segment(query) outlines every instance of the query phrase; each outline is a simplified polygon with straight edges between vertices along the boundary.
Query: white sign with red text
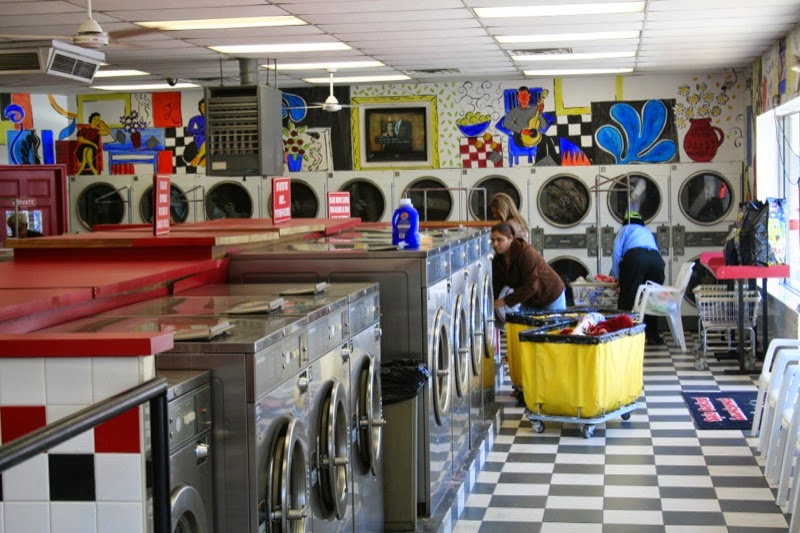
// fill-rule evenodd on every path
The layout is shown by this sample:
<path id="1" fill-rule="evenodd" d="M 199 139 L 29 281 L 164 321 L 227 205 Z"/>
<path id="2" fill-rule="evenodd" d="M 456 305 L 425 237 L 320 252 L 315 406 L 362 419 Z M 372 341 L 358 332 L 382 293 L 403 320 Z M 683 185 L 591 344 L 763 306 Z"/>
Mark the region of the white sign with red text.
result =
<path id="1" fill-rule="evenodd" d="M 273 223 L 279 223 L 291 220 L 291 179 L 288 177 L 274 177 L 272 180 L 273 214 Z"/>

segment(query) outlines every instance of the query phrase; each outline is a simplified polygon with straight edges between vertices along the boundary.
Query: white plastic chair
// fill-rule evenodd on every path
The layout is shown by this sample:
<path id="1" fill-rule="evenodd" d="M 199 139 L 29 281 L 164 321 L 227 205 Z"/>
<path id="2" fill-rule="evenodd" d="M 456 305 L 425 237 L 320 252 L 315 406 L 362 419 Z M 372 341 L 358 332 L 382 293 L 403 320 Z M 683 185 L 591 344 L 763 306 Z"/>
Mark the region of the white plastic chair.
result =
<path id="1" fill-rule="evenodd" d="M 758 390 L 757 401 L 753 424 L 751 431 L 751 437 L 758 436 L 761 425 L 761 417 L 766 397 L 766 393 L 772 376 L 772 371 L 773 361 L 775 354 L 786 348 L 800 348 L 800 339 L 776 338 L 771 341 L 768 347 L 757 384 L 759 388 Z"/>
<path id="2" fill-rule="evenodd" d="M 682 324 L 681 305 L 684 295 L 689 283 L 694 266 L 694 262 L 687 262 L 681 266 L 673 286 L 667 286 L 649 281 L 639 286 L 634 302 L 633 310 L 638 312 L 642 320 L 645 315 L 663 316 L 667 318 L 672 334 L 682 351 L 686 351 L 686 346 Z"/>
<path id="3" fill-rule="evenodd" d="M 798 475 L 797 471 L 793 472 L 794 458 L 800 425 L 800 406 L 798 405 L 800 389 L 800 366 L 793 365 L 787 368 L 787 375 L 792 368 L 794 370 L 792 378 L 783 377 L 785 382 L 789 378 L 791 382 L 787 389 L 787 394 L 780 421 L 781 428 L 775 453 L 770 457 L 773 461 L 774 466 L 772 471 L 778 479 L 778 490 L 776 496 L 776 503 L 782 508 L 789 503 L 789 486 L 791 478 Z"/>
<path id="4" fill-rule="evenodd" d="M 781 385 L 776 396 L 776 401 L 773 408 L 773 416 L 770 426 L 769 439 L 764 453 L 765 459 L 765 477 L 777 482 L 781 474 L 782 464 L 787 448 L 791 448 L 790 444 L 794 440 L 788 433 L 793 420 L 795 405 L 800 384 L 800 367 L 796 364 L 790 364 L 784 369 Z M 778 500 L 779 506 L 782 502 L 779 490 Z"/>
<path id="5" fill-rule="evenodd" d="M 775 411 L 781 399 L 780 393 L 783 378 L 787 366 L 800 364 L 800 350 L 783 349 L 779 351 L 772 368 L 771 375 L 765 389 L 763 404 L 759 405 L 760 393 L 757 397 L 756 413 L 754 413 L 754 424 L 760 420 L 759 440 L 757 450 L 765 455 L 769 447 L 773 431 L 773 422 L 775 418 Z M 759 417 L 759 406 L 761 412 Z"/>

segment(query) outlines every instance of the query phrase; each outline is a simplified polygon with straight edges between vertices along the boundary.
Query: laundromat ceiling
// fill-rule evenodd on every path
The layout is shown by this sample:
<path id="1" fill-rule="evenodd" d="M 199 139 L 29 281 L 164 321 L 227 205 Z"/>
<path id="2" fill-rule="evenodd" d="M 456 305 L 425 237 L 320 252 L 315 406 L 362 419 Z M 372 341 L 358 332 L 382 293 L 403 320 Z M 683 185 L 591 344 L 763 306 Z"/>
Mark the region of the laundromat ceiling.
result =
<path id="1" fill-rule="evenodd" d="M 571 68 L 632 68 L 632 74 L 652 75 L 748 69 L 752 62 L 796 26 L 800 18 L 799 0 L 621 0 L 621 4 L 642 4 L 641 10 L 627 13 L 548 16 L 544 7 L 581 3 L 596 7 L 600 2 L 581 0 L 285 0 L 274 2 L 251 0 L 93 0 L 93 17 L 112 40 L 103 50 L 108 69 L 136 69 L 149 74 L 132 79 L 94 79 L 94 84 L 163 82 L 167 79 L 205 85 L 231 85 L 239 83 L 242 58 L 255 58 L 260 65 L 276 59 L 278 66 L 277 84 L 281 88 L 309 86 L 308 78 L 319 78 L 324 86 L 329 66 L 355 61 L 379 61 L 382 67 L 355 69 L 337 68 L 336 79 L 346 85 L 350 76 L 405 75 L 410 83 L 467 80 L 521 80 L 529 78 L 562 76 L 558 74 L 524 74 L 531 70 Z M 0 34 L 51 36 L 72 35 L 87 16 L 85 0 L 0 0 Z M 135 23 L 171 20 L 288 16 L 296 16 L 302 24 L 289 26 L 173 31 L 149 30 Z M 348 48 L 338 51 L 219 53 L 210 46 L 295 44 L 300 43 L 337 43 Z M 0 78 L 0 92 L 26 88 L 32 92 L 85 92 L 87 87 L 53 78 L 33 87 L 23 78 L 6 72 Z M 580 34 L 598 32 L 634 32 L 625 38 L 580 40 Z M 569 60 L 561 54 L 615 53 L 624 57 Z M 504 17 L 480 17 L 480 8 L 511 7 Z M 282 65 L 316 63 L 310 68 L 283 70 Z M 528 42 L 505 42 L 509 36 L 525 36 Z M 522 16 L 522 6 L 535 6 L 530 16 Z M 268 82 L 267 69 L 261 70 L 260 81 Z M 0 38 L 0 47 L 16 39 Z M 553 41 L 543 38 L 566 33 Z"/>

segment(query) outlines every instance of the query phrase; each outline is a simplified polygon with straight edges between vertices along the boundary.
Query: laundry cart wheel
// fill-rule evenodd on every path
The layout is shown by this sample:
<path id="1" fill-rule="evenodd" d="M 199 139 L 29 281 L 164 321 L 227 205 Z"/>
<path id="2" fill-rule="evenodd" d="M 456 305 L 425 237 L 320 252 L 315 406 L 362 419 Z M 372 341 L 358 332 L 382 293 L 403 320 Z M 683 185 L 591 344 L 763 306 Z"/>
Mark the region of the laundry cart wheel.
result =
<path id="1" fill-rule="evenodd" d="M 631 414 L 632 413 L 628 412 L 621 415 L 622 420 L 629 420 L 631 416 Z"/>
<path id="2" fill-rule="evenodd" d="M 593 435 L 594 429 L 594 425 L 590 424 L 584 424 L 582 428 L 582 434 L 584 439 L 588 439 L 589 438 Z"/>
<path id="3" fill-rule="evenodd" d="M 696 370 L 705 370 L 708 368 L 706 359 L 704 357 L 700 356 L 695 360 L 694 366 Z"/>
<path id="4" fill-rule="evenodd" d="M 533 421 L 532 424 L 533 428 L 536 433 L 543 433 L 545 430 L 545 424 L 541 421 Z"/>

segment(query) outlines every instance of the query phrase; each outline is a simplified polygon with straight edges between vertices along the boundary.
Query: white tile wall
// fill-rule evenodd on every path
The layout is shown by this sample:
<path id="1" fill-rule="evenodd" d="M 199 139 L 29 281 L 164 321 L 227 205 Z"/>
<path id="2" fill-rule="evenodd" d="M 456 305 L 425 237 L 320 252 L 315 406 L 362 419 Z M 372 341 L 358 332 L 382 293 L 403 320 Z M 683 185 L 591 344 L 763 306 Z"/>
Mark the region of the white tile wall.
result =
<path id="1" fill-rule="evenodd" d="M 93 357 L 92 362 L 92 374 L 93 402 L 98 402 L 140 384 L 139 357 Z"/>
<path id="2" fill-rule="evenodd" d="M 5 524 L 5 533 L 49 533 L 50 520 L 49 511 L 49 503 L 45 502 L 4 502 Z"/>
<path id="3" fill-rule="evenodd" d="M 9 358 L 0 360 L 0 405 L 45 405 L 45 381 L 44 358 Z"/>
<path id="4" fill-rule="evenodd" d="M 55 404 L 67 405 L 74 404 L 90 405 L 92 401 L 92 365 L 91 358 L 45 358 L 46 397 L 48 406 Z"/>
<path id="5" fill-rule="evenodd" d="M 3 484 L 3 498 L 6 503 L 14 501 L 40 501 L 47 502 L 49 498 L 49 480 L 47 454 L 40 454 L 24 462 L 3 472 L 2 480 Z"/>
<path id="6" fill-rule="evenodd" d="M 94 502 L 54 502 L 50 504 L 50 514 L 51 520 L 50 533 L 96 533 L 96 506 Z"/>
<path id="7" fill-rule="evenodd" d="M 118 454 L 104 453 L 95 455 L 96 501 L 143 501 L 145 497 L 142 481 L 144 477 L 143 465 L 140 454 Z"/>
<path id="8" fill-rule="evenodd" d="M 96 504 L 97 510 L 97 533 L 140 533 L 145 530 L 144 525 L 144 509 L 142 503 L 108 502 L 99 502 Z"/>
<path id="9" fill-rule="evenodd" d="M 94 453 L 94 430 L 88 430 L 65 442 L 50 449 L 48 453 L 62 453 L 73 454 L 77 453 L 86 454 Z M 46 422 L 49 424 L 88 406 L 88 403 L 84 405 L 48 405 L 46 408 Z"/>

